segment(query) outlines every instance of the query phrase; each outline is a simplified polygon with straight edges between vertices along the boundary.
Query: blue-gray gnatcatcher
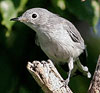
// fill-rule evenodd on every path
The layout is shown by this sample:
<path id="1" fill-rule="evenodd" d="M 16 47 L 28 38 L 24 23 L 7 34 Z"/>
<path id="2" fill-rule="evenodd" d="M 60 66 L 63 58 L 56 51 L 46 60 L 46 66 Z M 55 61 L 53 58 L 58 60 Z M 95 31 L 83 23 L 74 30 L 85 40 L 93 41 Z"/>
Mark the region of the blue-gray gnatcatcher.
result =
<path id="1" fill-rule="evenodd" d="M 91 76 L 90 72 L 89 72 L 87 67 L 82 65 L 79 60 L 79 56 L 84 52 L 85 48 L 84 40 L 82 38 L 80 34 L 73 24 L 67 20 L 45 9 L 41 8 L 34 8 L 27 10 L 23 15 L 17 18 L 12 18 L 11 21 L 18 21 L 22 22 L 27 25 L 31 28 L 36 32 L 37 40 L 36 39 L 36 44 L 40 46 L 41 48 L 50 59 L 54 62 L 58 64 L 60 63 L 62 64 L 67 62 L 68 64 L 69 71 L 68 78 L 66 80 L 66 85 L 69 82 L 71 73 L 74 68 L 74 64 L 77 64 L 77 68 L 84 74 L 89 78 L 91 77 Z"/>

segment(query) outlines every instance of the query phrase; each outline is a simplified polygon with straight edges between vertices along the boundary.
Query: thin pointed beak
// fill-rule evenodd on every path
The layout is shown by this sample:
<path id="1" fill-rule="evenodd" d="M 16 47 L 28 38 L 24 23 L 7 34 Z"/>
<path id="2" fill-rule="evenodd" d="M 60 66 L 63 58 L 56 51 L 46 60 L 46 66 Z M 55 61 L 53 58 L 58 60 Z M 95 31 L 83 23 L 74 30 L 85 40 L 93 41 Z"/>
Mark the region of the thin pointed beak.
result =
<path id="1" fill-rule="evenodd" d="M 19 16 L 18 18 L 13 18 L 9 20 L 11 21 L 20 21 Z"/>
<path id="2" fill-rule="evenodd" d="M 28 19 L 23 17 L 16 17 L 18 18 L 13 18 L 9 20 L 11 21 L 15 21 L 26 22 L 28 21 Z"/>

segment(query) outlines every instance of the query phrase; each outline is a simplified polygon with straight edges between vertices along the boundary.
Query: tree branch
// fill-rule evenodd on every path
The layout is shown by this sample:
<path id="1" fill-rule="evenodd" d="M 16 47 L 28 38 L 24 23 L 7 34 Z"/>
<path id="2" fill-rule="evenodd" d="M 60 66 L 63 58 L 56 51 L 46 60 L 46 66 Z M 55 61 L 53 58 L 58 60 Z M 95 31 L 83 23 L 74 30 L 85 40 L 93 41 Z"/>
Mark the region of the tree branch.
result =
<path id="1" fill-rule="evenodd" d="M 64 82 L 63 78 L 62 78 L 53 64 L 51 60 L 46 61 L 48 62 L 44 61 L 40 61 L 42 62 L 37 61 L 33 61 L 33 63 L 29 62 L 28 63 L 27 68 L 28 70 L 36 81 L 41 87 L 44 92 L 47 93 L 72 93 L 72 92 L 68 86 L 64 86 Z"/>
<path id="2" fill-rule="evenodd" d="M 90 84 L 90 86 L 88 92 L 89 93 L 100 93 L 100 54 L 99 56 L 96 68 L 93 78 Z"/>

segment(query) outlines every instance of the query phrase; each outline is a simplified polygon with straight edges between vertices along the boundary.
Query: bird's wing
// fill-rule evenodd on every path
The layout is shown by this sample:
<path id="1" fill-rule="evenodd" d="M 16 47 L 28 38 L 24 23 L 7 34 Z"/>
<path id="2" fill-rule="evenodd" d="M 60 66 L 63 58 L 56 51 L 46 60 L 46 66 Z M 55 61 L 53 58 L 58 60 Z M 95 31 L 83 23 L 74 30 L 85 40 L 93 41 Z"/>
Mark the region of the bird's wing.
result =
<path id="1" fill-rule="evenodd" d="M 81 36 L 77 29 L 75 27 L 71 22 L 67 21 L 64 23 L 64 26 L 72 40 L 77 43 L 84 43 L 84 41 Z"/>

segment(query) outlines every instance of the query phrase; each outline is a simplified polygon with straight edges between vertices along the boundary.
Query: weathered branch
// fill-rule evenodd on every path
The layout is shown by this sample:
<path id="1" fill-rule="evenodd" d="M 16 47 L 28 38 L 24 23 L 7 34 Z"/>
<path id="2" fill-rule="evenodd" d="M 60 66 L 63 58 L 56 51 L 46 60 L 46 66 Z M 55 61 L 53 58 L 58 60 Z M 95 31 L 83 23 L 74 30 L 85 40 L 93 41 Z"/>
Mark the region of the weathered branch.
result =
<path id="1" fill-rule="evenodd" d="M 28 63 L 27 68 L 29 72 L 30 72 L 33 77 L 41 87 L 44 92 L 47 93 L 72 93 L 72 92 L 68 86 L 64 86 L 64 82 L 63 78 L 62 78 L 53 64 L 51 60 L 46 61 L 48 62 L 44 61 L 41 62 L 37 61 L 33 61 L 33 63 L 29 62 Z"/>
<path id="2" fill-rule="evenodd" d="M 98 61 L 94 75 L 92 80 L 90 84 L 90 86 L 88 92 L 89 93 L 100 93 L 100 57 L 99 55 Z"/>

